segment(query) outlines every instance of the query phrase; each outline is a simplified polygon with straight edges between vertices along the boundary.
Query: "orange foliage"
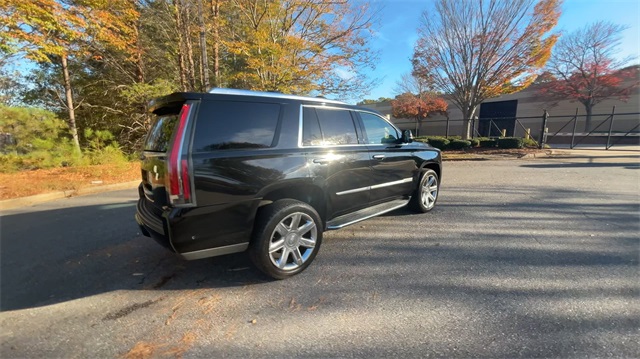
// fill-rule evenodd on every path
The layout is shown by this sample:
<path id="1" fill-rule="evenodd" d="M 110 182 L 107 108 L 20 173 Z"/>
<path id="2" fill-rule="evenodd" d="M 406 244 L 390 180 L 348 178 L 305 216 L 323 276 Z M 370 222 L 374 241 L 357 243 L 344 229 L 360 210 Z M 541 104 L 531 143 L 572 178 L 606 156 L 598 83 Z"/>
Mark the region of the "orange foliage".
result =
<path id="1" fill-rule="evenodd" d="M 545 64 L 549 58 L 558 35 L 549 33 L 559 20 L 561 0 L 539 0 L 531 11 L 530 2 L 523 0 L 494 0 L 485 2 L 460 0 L 438 0 L 434 17 L 426 12 L 412 60 L 415 76 L 432 80 L 438 90 L 451 96 L 453 100 L 461 109 L 466 119 L 470 119 L 474 115 L 476 108 L 483 100 L 523 89 L 534 81 L 537 73 Z"/>
<path id="2" fill-rule="evenodd" d="M 24 52 L 31 60 L 46 62 L 50 62 L 53 56 L 68 56 L 76 54 L 87 54 L 103 46 L 112 46 L 121 50 L 126 50 L 135 39 L 135 34 L 130 25 L 139 17 L 133 0 L 87 0 L 68 3 L 55 0 L 0 0 L 0 20 L 8 31 L 1 31 L 0 36 L 0 41 L 15 51 Z"/>

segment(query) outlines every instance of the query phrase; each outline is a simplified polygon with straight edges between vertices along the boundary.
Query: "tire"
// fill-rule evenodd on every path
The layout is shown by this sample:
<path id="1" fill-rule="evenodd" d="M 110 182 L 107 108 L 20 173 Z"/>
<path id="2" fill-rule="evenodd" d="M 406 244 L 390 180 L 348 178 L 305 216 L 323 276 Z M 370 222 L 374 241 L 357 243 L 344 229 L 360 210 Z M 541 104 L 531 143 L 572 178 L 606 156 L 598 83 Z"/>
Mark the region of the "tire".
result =
<path id="1" fill-rule="evenodd" d="M 439 190 L 439 181 L 438 176 L 435 171 L 429 169 L 423 173 L 418 186 L 414 192 L 409 203 L 410 209 L 420 213 L 425 213 L 430 211 L 434 208 L 437 201 Z"/>
<path id="2" fill-rule="evenodd" d="M 249 255 L 254 265 L 265 274 L 275 279 L 284 279 L 300 273 L 309 266 L 317 254 L 321 245 L 323 228 L 321 219 L 316 210 L 306 203 L 289 199 L 285 199 L 277 201 L 261 210 L 257 217 L 249 249 Z"/>

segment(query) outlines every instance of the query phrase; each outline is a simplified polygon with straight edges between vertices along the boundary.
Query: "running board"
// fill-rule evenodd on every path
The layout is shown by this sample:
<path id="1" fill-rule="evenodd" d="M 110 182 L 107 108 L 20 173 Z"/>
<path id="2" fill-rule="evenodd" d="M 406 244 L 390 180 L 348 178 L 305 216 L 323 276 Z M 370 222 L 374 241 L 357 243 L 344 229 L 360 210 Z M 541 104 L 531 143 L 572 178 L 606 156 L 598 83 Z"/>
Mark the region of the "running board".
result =
<path id="1" fill-rule="evenodd" d="M 327 230 L 339 229 L 352 224 L 377 216 L 389 212 L 407 205 L 410 200 L 403 199 L 399 199 L 365 208 L 358 211 L 337 217 L 327 222 Z"/>

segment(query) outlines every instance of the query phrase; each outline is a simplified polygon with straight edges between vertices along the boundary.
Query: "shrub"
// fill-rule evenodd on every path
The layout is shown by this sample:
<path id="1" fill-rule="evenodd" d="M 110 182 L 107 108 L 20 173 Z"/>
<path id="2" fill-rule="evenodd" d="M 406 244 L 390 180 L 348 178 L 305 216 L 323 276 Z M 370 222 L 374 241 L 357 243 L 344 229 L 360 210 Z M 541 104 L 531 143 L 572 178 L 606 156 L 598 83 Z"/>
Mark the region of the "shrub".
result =
<path id="1" fill-rule="evenodd" d="M 86 157 L 91 165 L 108 164 L 118 164 L 127 162 L 128 160 L 126 156 L 120 148 L 113 134 L 106 130 L 97 130 L 87 129 L 83 132 L 88 143 L 88 147 L 85 151 Z"/>
<path id="2" fill-rule="evenodd" d="M 428 139 L 428 143 L 432 146 L 441 150 L 445 150 L 449 144 L 450 142 L 448 139 L 440 137 L 429 137 Z"/>
<path id="3" fill-rule="evenodd" d="M 486 148 L 495 148 L 497 144 L 496 140 L 495 139 L 487 138 L 479 138 L 479 147 Z"/>
<path id="4" fill-rule="evenodd" d="M 533 147 L 537 148 L 538 146 L 538 144 L 534 139 L 530 138 L 528 139 L 523 139 L 523 143 L 524 147 Z"/>
<path id="5" fill-rule="evenodd" d="M 447 149 L 456 150 L 460 150 L 465 149 L 471 147 L 471 142 L 466 140 L 453 139 L 455 140 L 451 140 L 447 147 Z"/>
<path id="6" fill-rule="evenodd" d="M 473 147 L 478 147 L 480 143 L 480 140 L 476 138 L 468 140 L 470 141 L 470 146 Z"/>
<path id="7" fill-rule="evenodd" d="M 503 138 L 498 138 L 497 143 L 498 148 L 505 149 L 510 149 L 523 148 L 524 142 L 523 143 L 523 138 L 515 137 L 507 137 Z"/>
<path id="8" fill-rule="evenodd" d="M 0 106 L 0 131 L 3 135 L 3 140 L 0 147 L 0 172 L 12 172 L 20 170 L 57 167 L 64 165 L 75 164 L 79 159 L 68 135 L 66 124 L 51 112 L 42 109 Z"/>

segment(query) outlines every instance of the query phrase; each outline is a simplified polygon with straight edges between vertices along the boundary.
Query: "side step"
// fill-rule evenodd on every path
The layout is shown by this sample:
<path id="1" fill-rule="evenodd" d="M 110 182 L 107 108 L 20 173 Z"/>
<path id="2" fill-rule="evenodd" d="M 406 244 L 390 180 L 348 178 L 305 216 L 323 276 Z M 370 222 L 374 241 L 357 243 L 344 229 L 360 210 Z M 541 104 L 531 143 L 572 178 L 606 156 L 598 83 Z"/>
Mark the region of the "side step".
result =
<path id="1" fill-rule="evenodd" d="M 389 212 L 407 205 L 409 201 L 408 199 L 398 199 L 376 205 L 351 213 L 335 218 L 327 222 L 327 229 L 331 230 L 335 229 L 339 229 L 352 224 L 377 216 Z"/>

